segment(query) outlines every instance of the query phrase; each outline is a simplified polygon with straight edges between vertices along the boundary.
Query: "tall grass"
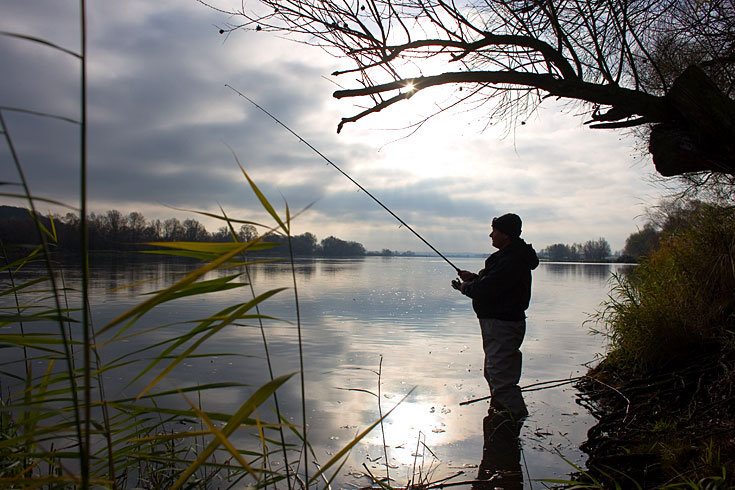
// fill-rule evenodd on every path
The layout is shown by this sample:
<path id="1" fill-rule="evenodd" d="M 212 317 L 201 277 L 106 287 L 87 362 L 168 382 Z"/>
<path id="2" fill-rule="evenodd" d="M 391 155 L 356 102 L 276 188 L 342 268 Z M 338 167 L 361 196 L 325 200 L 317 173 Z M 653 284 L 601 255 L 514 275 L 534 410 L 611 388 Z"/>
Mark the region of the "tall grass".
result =
<path id="1" fill-rule="evenodd" d="M 169 488 L 243 485 L 302 487 L 318 487 L 326 474 L 343 464 L 348 451 L 383 419 L 375 422 L 328 461 L 320 464 L 318 472 L 308 475 L 306 454 L 312 453 L 303 422 L 300 428 L 288 422 L 277 408 L 269 421 L 261 416 L 272 411 L 264 406 L 295 373 L 275 377 L 252 392 L 233 414 L 209 412 L 197 402 L 214 390 L 230 389 L 245 392 L 247 384 L 223 381 L 161 389 L 163 380 L 185 361 L 219 357 L 227 353 L 200 352 L 205 343 L 227 328 L 274 319 L 255 310 L 266 300 L 284 291 L 284 287 L 255 294 L 202 319 L 181 319 L 172 324 L 151 324 L 150 311 L 175 300 L 253 286 L 238 271 L 264 261 L 243 256 L 275 245 L 262 241 L 264 235 L 249 242 L 213 243 L 163 242 L 148 244 L 160 247 L 153 252 L 200 259 L 204 263 L 91 332 L 90 359 L 83 355 L 83 337 L 79 335 L 80 302 L 89 300 L 81 292 L 66 288 L 55 290 L 50 286 L 58 271 L 54 266 L 41 277 L 24 275 L 25 268 L 43 259 L 41 247 L 14 261 L 5 253 L 4 282 L 0 297 L 11 298 L 0 317 L 0 342 L 6 353 L 0 371 L 3 383 L 2 425 L 0 485 L 53 485 L 64 484 Z M 129 379 L 128 387 L 137 387 L 135 396 L 106 395 L 103 379 L 116 375 Z M 276 218 L 278 228 L 290 234 L 290 213 L 282 220 L 253 182 L 249 182 L 264 206 Z M 239 441 L 249 431 L 258 442 L 237 448 L 230 439 L 237 431 Z M 154 332 L 166 333 L 163 340 L 151 345 L 136 341 Z M 132 344 L 137 346 L 111 358 L 107 353 Z M 237 271 L 211 279 L 204 276 L 213 271 L 232 271 Z M 88 407 L 86 397 L 73 397 L 75 390 L 90 392 Z M 296 435 L 296 442 L 286 442 L 283 430 Z M 42 232 L 53 242 L 54 235 L 37 221 Z M 87 460 L 88 477 L 82 479 L 83 461 Z M 84 386 L 85 371 L 90 372 L 90 387 Z M 302 368 L 302 408 L 306 396 Z M 219 218 L 231 224 L 238 221 L 224 215 Z M 68 362 L 70 370 L 59 369 L 60 362 Z M 200 428 L 180 430 L 194 422 Z M 274 458 L 283 464 L 274 470 Z M 55 305 L 74 304 L 74 308 Z M 41 372 L 32 372 L 40 364 Z"/>
<path id="2" fill-rule="evenodd" d="M 688 226 L 672 232 L 662 240 L 661 246 L 629 274 L 615 276 L 613 291 L 596 317 L 598 329 L 609 338 L 611 347 L 607 362 L 617 362 L 641 370 L 653 369 L 700 355 L 711 346 L 722 346 L 732 343 L 735 324 L 735 208 L 703 205 L 691 218 Z"/>
<path id="3" fill-rule="evenodd" d="M 2 196 L 25 199 L 38 231 L 40 244 L 17 257 L 2 248 L 4 262 L 0 267 L 0 345 L 3 355 L 0 367 L 0 486 L 24 488 L 73 486 L 122 488 L 131 486 L 147 488 L 317 487 L 324 481 L 327 487 L 344 463 L 348 451 L 391 412 L 385 413 L 310 475 L 309 455 L 314 458 L 306 430 L 306 394 L 300 318 L 297 314 L 299 372 L 274 377 L 263 321 L 278 320 L 260 313 L 259 306 L 285 288 L 256 293 L 249 281 L 249 267 L 262 261 L 249 257 L 275 244 L 262 241 L 268 233 L 280 232 L 290 239 L 293 216 L 286 205 L 285 216 L 280 215 L 243 169 L 244 178 L 273 222 L 259 238 L 240 243 L 232 224 L 252 222 L 204 212 L 228 224 L 234 237 L 232 243 L 201 243 L 179 242 L 152 243 L 155 253 L 196 258 L 202 264 L 178 277 L 173 284 L 152 293 L 99 328 L 92 324 L 86 227 L 86 44 L 85 1 L 80 1 L 81 53 L 20 33 L 0 33 L 57 50 L 80 62 L 81 120 L 15 108 L 0 107 L 0 124 L 23 190 L 21 194 L 5 192 Z M 57 240 L 54 225 L 44 226 L 36 209 L 37 198 L 31 193 L 3 113 L 12 109 L 80 126 L 80 203 L 82 252 L 79 258 L 82 279 L 79 291 L 67 286 L 51 252 Z M 226 353 L 203 352 L 202 346 L 227 329 L 255 323 L 261 330 L 268 364 L 269 380 L 256 388 L 240 382 L 227 381 L 162 388 L 163 382 L 185 361 L 212 358 Z M 151 310 L 178 300 L 231 290 L 243 291 L 242 300 L 204 318 L 178 319 L 173 324 L 157 324 L 151 318 Z M 301 427 L 290 423 L 278 407 L 277 390 L 297 374 L 301 381 Z M 233 414 L 208 411 L 201 401 L 218 390 L 234 390 L 244 396 Z M 133 397 L 108 392 L 104 381 L 112 375 L 130 380 L 126 388 L 135 390 Z M 134 341 L 153 333 L 165 334 L 152 345 Z M 212 279 L 207 275 L 215 271 L 235 271 Z M 298 294 L 294 275 L 293 298 L 298 312 Z M 236 446 L 249 433 L 254 443 Z M 28 267 L 41 268 L 43 273 L 26 274 Z"/>

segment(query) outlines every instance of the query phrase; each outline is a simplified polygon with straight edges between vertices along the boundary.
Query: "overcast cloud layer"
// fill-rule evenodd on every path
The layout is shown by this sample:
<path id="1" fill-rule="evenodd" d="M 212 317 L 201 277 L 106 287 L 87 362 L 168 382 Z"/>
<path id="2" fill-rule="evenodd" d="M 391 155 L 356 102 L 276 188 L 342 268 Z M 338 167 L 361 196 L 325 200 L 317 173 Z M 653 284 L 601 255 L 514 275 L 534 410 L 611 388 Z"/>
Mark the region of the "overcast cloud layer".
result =
<path id="1" fill-rule="evenodd" d="M 263 33 L 238 32 L 226 38 L 217 31 L 228 19 L 194 1 L 130 0 L 123 2 L 90 2 L 88 20 L 89 182 L 88 205 L 91 210 L 141 211 L 147 218 L 193 217 L 165 206 L 217 212 L 220 204 L 232 216 L 266 221 L 235 163 L 234 154 L 275 205 L 286 200 L 293 211 L 316 202 L 295 224 L 296 234 L 311 230 L 320 240 L 330 235 L 361 242 L 369 249 L 427 250 L 421 243 L 303 144 L 224 85 L 228 84 L 257 101 L 345 170 L 442 251 L 490 252 L 488 229 L 490 218 L 512 210 L 524 218 L 524 237 L 539 249 L 553 243 L 581 242 L 603 236 L 618 250 L 641 222 L 637 217 L 655 201 L 655 191 L 645 182 L 652 163 L 636 154 L 633 140 L 612 132 L 595 132 L 582 126 L 582 120 L 550 104 L 504 139 L 500 130 L 479 131 L 482 113 L 461 113 L 438 117 L 413 136 L 395 141 L 396 133 L 385 129 L 406 126 L 429 107 L 438 93 L 427 91 L 374 117 L 347 126 L 339 136 L 335 130 L 340 117 L 358 112 L 352 101 L 334 101 L 328 74 L 347 63 L 310 48 Z M 28 41 L 0 35 L 0 104 L 79 119 L 79 62 L 72 57 Z M 33 193 L 79 206 L 79 135 L 74 124 L 12 112 L 2 111 Z M 78 1 L 3 0 L 0 30 L 40 37 L 73 50 L 79 51 Z M 0 181 L 19 182 L 6 145 L 0 148 Z M 221 224 L 203 219 L 210 232 Z M 2 203 L 21 206 L 24 202 L 5 199 Z M 335 81 L 350 86 L 350 77 Z"/>

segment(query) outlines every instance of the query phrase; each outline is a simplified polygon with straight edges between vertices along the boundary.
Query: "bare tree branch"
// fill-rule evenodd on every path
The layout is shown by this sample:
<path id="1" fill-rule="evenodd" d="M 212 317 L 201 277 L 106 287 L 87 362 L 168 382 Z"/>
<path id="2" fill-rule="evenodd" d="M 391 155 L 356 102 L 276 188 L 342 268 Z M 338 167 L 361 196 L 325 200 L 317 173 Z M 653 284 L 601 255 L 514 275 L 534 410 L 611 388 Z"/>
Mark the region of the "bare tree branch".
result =
<path id="1" fill-rule="evenodd" d="M 725 121 L 734 110 L 732 95 L 735 90 L 735 4 L 732 0 L 471 0 L 459 3 L 452 0 L 258 0 L 228 14 L 244 21 L 221 29 L 224 34 L 240 29 L 282 32 L 295 36 L 298 40 L 341 55 L 351 64 L 334 72 L 335 76 L 358 73 L 360 86 L 334 92 L 335 98 L 369 97 L 373 105 L 339 122 L 338 129 L 409 98 L 417 91 L 434 86 L 471 84 L 481 99 L 495 104 L 483 106 L 492 116 L 512 120 L 525 111 L 533 111 L 546 95 L 584 102 L 595 129 L 618 129 L 652 124 L 650 148 L 658 170 L 665 175 L 704 171 L 735 173 L 735 127 Z M 685 98 L 669 94 L 689 67 L 698 65 L 703 76 L 680 84 L 705 83 L 707 90 L 701 93 L 689 86 Z M 675 145 L 673 151 L 665 146 L 675 133 L 694 147 Z M 698 110 L 697 106 L 711 104 L 715 99 L 722 110 Z"/>

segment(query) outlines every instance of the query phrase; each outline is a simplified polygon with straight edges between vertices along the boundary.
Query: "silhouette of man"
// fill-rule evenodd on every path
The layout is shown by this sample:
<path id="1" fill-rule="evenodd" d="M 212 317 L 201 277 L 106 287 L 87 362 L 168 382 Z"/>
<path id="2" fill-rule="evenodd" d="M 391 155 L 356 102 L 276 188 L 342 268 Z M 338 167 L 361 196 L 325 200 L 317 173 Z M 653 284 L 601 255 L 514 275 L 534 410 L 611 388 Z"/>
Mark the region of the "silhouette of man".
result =
<path id="1" fill-rule="evenodd" d="M 462 282 L 454 281 L 453 286 L 472 299 L 473 308 L 479 320 L 482 336 L 484 355 L 484 375 L 489 385 L 491 396 L 491 410 L 504 412 L 517 421 L 529 415 L 518 384 L 521 373 L 522 357 L 520 349 L 526 330 L 525 311 L 529 305 L 531 293 L 531 271 L 538 266 L 539 260 L 532 246 L 520 238 L 522 223 L 518 215 L 510 213 L 493 219 L 491 237 L 493 246 L 499 250 L 486 259 L 484 268 L 475 274 L 464 270 L 457 272 Z"/>

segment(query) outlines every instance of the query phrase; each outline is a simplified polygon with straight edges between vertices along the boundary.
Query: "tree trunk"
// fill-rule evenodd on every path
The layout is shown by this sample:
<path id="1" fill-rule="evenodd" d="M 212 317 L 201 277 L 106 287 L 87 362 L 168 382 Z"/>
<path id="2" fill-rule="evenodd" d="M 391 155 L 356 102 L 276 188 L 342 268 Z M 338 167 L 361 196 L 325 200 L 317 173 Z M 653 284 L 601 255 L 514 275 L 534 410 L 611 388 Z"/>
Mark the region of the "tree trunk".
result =
<path id="1" fill-rule="evenodd" d="M 649 147 L 657 171 L 666 177 L 690 172 L 709 171 L 735 174 L 735 102 L 721 92 L 700 68 L 692 65 L 678 77 L 666 97 L 666 101 L 671 113 L 671 118 L 666 122 L 655 125 L 650 136 Z"/>

